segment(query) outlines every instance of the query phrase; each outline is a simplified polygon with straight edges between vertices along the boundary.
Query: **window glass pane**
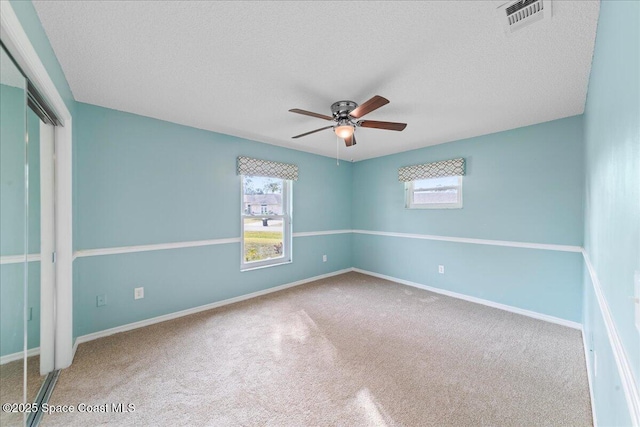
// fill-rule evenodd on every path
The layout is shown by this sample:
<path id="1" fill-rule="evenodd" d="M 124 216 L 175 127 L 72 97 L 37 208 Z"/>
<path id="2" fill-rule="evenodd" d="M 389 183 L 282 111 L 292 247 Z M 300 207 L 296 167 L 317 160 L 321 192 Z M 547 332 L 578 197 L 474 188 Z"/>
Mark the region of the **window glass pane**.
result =
<path id="1" fill-rule="evenodd" d="M 445 177 L 416 180 L 414 182 L 414 190 L 427 189 L 448 186 L 458 186 L 459 182 L 459 177 L 455 176 L 450 177 Z"/>
<path id="2" fill-rule="evenodd" d="M 413 204 L 452 204 L 458 202 L 458 189 L 448 189 L 446 190 L 434 190 L 414 191 L 413 196 Z"/>
<path id="3" fill-rule="evenodd" d="M 280 215 L 284 214 L 283 207 L 283 200 L 282 193 L 285 182 L 281 179 L 264 177 L 248 176 L 243 176 L 243 186 L 244 192 L 243 199 L 243 215 Z"/>
<path id="4" fill-rule="evenodd" d="M 265 217 L 261 218 L 250 218 L 244 217 L 244 256 L 245 262 L 254 262 L 283 257 L 283 246 L 284 242 L 283 225 L 283 219 L 270 219 Z M 260 209 L 260 205 L 256 206 Z"/>

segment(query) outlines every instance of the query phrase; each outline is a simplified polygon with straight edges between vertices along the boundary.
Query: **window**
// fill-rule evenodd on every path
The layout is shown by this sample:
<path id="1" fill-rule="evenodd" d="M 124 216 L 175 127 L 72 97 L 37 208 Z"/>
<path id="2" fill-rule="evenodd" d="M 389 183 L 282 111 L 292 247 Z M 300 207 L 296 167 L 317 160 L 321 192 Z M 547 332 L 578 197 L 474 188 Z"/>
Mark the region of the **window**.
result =
<path id="1" fill-rule="evenodd" d="M 406 202 L 406 208 L 413 209 L 449 209 L 462 208 L 462 176 L 450 176 L 435 178 L 414 180 L 405 182 Z"/>
<path id="2" fill-rule="evenodd" d="M 245 270 L 291 262 L 291 181 L 284 179 L 256 176 L 241 175 L 242 189 L 241 226 L 242 246 L 241 270 Z"/>

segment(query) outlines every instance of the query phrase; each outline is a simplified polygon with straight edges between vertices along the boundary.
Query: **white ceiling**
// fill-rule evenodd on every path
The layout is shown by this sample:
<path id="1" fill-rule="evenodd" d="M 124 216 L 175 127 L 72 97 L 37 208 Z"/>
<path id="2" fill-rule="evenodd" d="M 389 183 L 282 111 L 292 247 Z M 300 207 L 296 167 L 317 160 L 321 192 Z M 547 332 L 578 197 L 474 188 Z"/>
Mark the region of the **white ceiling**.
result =
<path id="1" fill-rule="evenodd" d="M 397 121 L 409 123 L 403 132 L 358 128 L 358 144 L 352 148 L 340 147 L 340 158 L 359 160 L 533 124 L 583 113 L 594 45 L 599 7 L 598 1 L 555 1 L 552 20 L 533 24 L 507 37 L 497 17 L 495 1 L 369 2 L 354 1 L 312 2 L 34 1 L 36 9 L 77 100 L 191 126 L 329 156 L 336 156 L 336 137 L 329 129 L 294 141 L 291 136 L 328 125 L 323 120 L 290 113 L 292 107 L 330 115 L 330 105 L 339 99 L 363 102 L 378 93 L 392 102 L 364 118 L 372 120 Z"/>

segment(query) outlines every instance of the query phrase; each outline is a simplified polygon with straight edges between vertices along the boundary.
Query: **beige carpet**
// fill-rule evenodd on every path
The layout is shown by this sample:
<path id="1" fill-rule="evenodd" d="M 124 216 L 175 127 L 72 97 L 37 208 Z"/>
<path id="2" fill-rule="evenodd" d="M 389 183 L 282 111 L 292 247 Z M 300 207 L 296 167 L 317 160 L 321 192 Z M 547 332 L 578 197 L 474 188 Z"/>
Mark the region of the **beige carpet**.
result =
<path id="1" fill-rule="evenodd" d="M 19 403 L 23 401 L 23 360 L 18 360 L 0 366 L 0 403 Z M 35 401 L 38 392 L 46 376 L 40 376 L 39 371 L 39 356 L 32 356 L 27 359 L 27 399 L 31 402 Z M 0 426 L 4 427 L 13 426 L 19 426 L 23 425 L 23 415 L 19 413 L 7 412 L 0 410 Z"/>
<path id="2" fill-rule="evenodd" d="M 45 415 L 43 426 L 143 425 L 148 426 L 399 426 L 478 426 L 588 426 L 592 424 L 588 388 L 581 336 L 579 331 L 355 273 L 348 273 L 263 297 L 86 343 L 79 346 L 73 365 L 61 373 L 50 404 L 136 404 L 134 413 L 84 413 Z"/>

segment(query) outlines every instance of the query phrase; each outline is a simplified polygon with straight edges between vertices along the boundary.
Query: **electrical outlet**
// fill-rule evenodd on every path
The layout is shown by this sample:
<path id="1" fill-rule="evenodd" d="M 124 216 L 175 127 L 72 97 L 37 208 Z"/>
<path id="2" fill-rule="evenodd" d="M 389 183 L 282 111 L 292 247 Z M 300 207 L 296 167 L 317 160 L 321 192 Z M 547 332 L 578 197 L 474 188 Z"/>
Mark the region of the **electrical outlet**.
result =
<path id="1" fill-rule="evenodd" d="M 134 288 L 134 299 L 140 299 L 144 298 L 144 287 Z"/>
<path id="2" fill-rule="evenodd" d="M 445 265 L 439 265 L 438 267 L 438 271 L 440 274 L 444 274 L 445 273 L 444 266 Z"/>
<path id="3" fill-rule="evenodd" d="M 327 262 L 327 255 L 323 255 L 322 260 L 324 261 L 322 262 Z"/>
<path id="4" fill-rule="evenodd" d="M 106 304 L 106 295 L 104 294 L 100 295 L 99 294 L 96 298 L 96 306 L 98 307 L 105 306 Z"/>

